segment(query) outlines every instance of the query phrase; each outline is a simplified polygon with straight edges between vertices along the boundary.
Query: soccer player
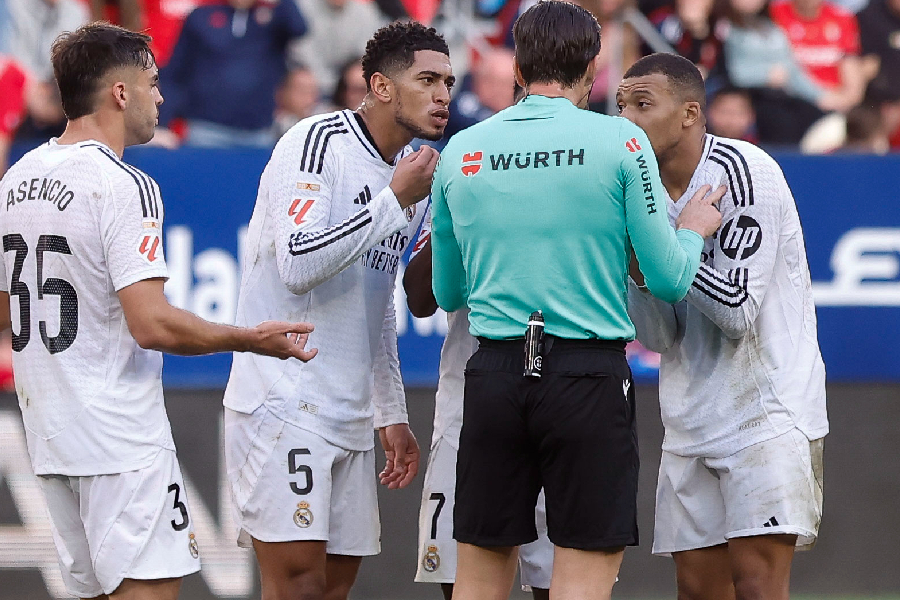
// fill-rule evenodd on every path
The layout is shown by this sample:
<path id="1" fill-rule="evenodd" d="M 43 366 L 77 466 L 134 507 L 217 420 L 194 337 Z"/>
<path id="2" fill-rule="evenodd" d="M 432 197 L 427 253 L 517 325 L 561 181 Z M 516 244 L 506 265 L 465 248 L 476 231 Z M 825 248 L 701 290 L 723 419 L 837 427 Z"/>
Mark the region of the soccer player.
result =
<path id="1" fill-rule="evenodd" d="M 316 343 L 323 353 L 318 360 L 302 366 L 240 356 L 234 363 L 225 396 L 226 460 L 238 514 L 240 545 L 253 545 L 260 565 L 264 598 L 346 599 L 363 556 L 379 553 L 379 524 L 374 473 L 373 424 L 377 429 L 388 460 L 380 480 L 390 488 L 406 487 L 418 469 L 418 446 L 409 428 L 397 353 L 393 292 L 401 257 L 425 213 L 415 203 L 427 196 L 438 153 L 427 145 L 411 155 L 408 144 L 414 137 L 440 140 L 448 117 L 449 91 L 454 81 L 446 43 L 434 29 L 414 23 L 395 23 L 378 30 L 368 43 L 362 66 L 369 91 L 361 107 L 307 118 L 288 131 L 277 145 L 261 179 L 257 202 L 249 227 L 237 316 L 238 323 L 280 315 L 313 320 L 317 324 Z"/>
<path id="2" fill-rule="evenodd" d="M 516 547 L 535 540 L 534 507 L 540 488 L 545 491 L 549 539 L 555 544 L 550 596 L 591 600 L 608 599 L 626 547 L 637 543 L 636 494 L 638 465 L 633 384 L 623 348 L 635 331 L 627 315 L 626 284 L 630 246 L 648 266 L 648 282 L 655 293 L 676 302 L 686 295 L 698 267 L 704 238 L 719 228 L 720 214 L 713 204 L 724 192 L 701 187 L 673 230 L 665 216 L 655 158 L 642 131 L 627 120 L 584 111 L 596 71 L 600 42 L 599 23 L 586 9 L 564 1 L 545 0 L 527 9 L 514 25 L 516 76 L 527 95 L 519 103 L 455 135 L 444 149 L 432 189 L 433 292 L 439 305 L 449 312 L 468 306 L 470 331 L 479 338 L 479 348 L 466 366 L 463 420 L 458 451 L 454 536 L 458 543 L 458 567 L 453 597 L 457 600 L 506 599 L 514 578 Z M 543 369 L 540 377 L 525 377 L 525 335 L 530 313 L 543 310 L 546 347 L 534 365 Z"/>
<path id="3" fill-rule="evenodd" d="M 13 325 L 14 374 L 33 468 L 44 493 L 67 591 L 78 598 L 176 599 L 182 576 L 199 570 L 198 547 L 163 400 L 161 351 L 178 354 L 202 354 L 220 351 L 256 352 L 275 357 L 309 360 L 316 352 L 303 350 L 310 325 L 268 322 L 251 329 L 209 323 L 168 303 L 162 290 L 167 274 L 161 237 L 164 208 L 154 179 L 120 159 L 125 147 L 151 140 L 162 98 L 149 37 L 104 23 L 95 23 L 58 37 L 52 48 L 53 68 L 68 121 L 65 133 L 23 156 L 0 182 L 6 212 L 0 221 L 3 249 L 0 273 L 0 327 Z"/>
<path id="4" fill-rule="evenodd" d="M 466 363 L 478 348 L 478 342 L 468 331 L 468 309 L 461 309 L 447 315 L 448 330 L 441 352 L 439 381 L 435 401 L 434 428 L 423 490 L 419 521 L 418 561 L 416 582 L 440 583 L 445 600 L 450 600 L 456 575 L 456 542 L 453 538 L 453 514 L 455 503 L 456 463 L 463 408 L 464 371 Z M 438 308 L 432 290 L 432 257 L 430 239 L 430 205 L 423 218 L 423 223 L 403 279 L 410 310 L 415 317 L 432 316 Z M 538 540 L 520 547 L 519 554 L 520 579 L 523 587 L 531 589 L 535 600 L 547 600 L 552 572 L 553 546 L 547 537 L 545 502 L 542 493 L 538 499 L 535 516 Z"/>
<path id="5" fill-rule="evenodd" d="M 704 81 L 693 63 L 676 55 L 658 54 L 641 59 L 629 69 L 616 94 L 621 114 L 645 129 L 658 159 L 670 222 L 675 222 L 687 200 L 700 186 L 725 184 L 729 190 L 721 203 L 723 226 L 704 246 L 703 261 L 684 302 L 672 305 L 653 299 L 641 285 L 641 274 L 634 270 L 629 289 L 630 312 L 639 338 L 648 348 L 662 352 L 659 396 L 665 432 L 658 484 L 653 553 L 674 556 L 679 599 L 788 599 L 790 567 L 795 547 L 810 547 L 816 539 L 822 511 L 822 439 L 828 430 L 825 402 L 825 372 L 817 342 L 815 314 L 803 236 L 793 196 L 777 163 L 754 144 L 705 134 Z"/>

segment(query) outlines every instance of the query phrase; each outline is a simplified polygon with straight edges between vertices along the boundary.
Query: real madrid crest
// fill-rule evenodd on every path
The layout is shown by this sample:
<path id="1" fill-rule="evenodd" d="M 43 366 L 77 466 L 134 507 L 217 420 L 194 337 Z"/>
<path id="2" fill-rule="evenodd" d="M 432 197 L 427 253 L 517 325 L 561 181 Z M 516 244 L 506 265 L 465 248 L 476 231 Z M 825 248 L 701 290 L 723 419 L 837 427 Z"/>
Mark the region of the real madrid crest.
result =
<path id="1" fill-rule="evenodd" d="M 440 567 L 440 557 L 438 551 L 438 547 L 435 545 L 429 545 L 423 559 L 423 567 L 426 572 L 433 573 Z"/>
<path id="2" fill-rule="evenodd" d="M 189 537 L 189 549 L 192 557 L 196 559 L 199 558 L 199 547 L 197 542 L 195 538 L 195 534 L 190 532 Z"/>
<path id="3" fill-rule="evenodd" d="M 406 216 L 408 221 L 411 221 L 414 217 L 416 213 L 416 206 L 417 205 L 413 204 L 411 205 L 406 207 L 405 210 Z"/>
<path id="4" fill-rule="evenodd" d="M 313 514 L 309 507 L 309 503 L 305 501 L 298 502 L 298 507 L 293 516 L 294 523 L 301 528 L 306 528 L 310 527 L 314 519 Z"/>

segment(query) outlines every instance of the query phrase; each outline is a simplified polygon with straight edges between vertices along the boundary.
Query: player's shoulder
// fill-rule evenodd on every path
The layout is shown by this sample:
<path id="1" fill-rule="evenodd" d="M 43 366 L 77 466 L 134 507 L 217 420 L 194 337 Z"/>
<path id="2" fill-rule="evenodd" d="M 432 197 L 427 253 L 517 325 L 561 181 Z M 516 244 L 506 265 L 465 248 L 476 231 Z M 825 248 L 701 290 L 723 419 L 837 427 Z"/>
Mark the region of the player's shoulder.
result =
<path id="1" fill-rule="evenodd" d="M 372 151 L 370 142 L 365 139 L 365 135 L 353 112 L 348 109 L 311 116 L 301 120 L 289 129 L 277 143 L 273 155 L 287 155 L 292 160 L 299 160 L 302 170 L 316 169 L 324 161 L 325 157 L 341 151 L 354 142 L 365 146 L 367 150 Z"/>
<path id="2" fill-rule="evenodd" d="M 772 190 L 782 179 L 780 167 L 771 155 L 761 148 L 750 142 L 707 134 L 705 156 L 705 165 L 708 169 L 721 172 L 727 180 L 736 203 L 740 206 L 752 205 L 762 198 L 768 197 L 767 191 Z"/>
<path id="3" fill-rule="evenodd" d="M 135 197 L 139 198 L 145 217 L 159 218 L 161 201 L 159 187 L 155 180 L 148 174 L 137 167 L 126 162 L 108 147 L 102 144 L 94 142 L 80 143 L 80 155 L 85 160 L 89 160 L 98 166 L 100 172 L 110 184 L 111 200 L 119 202 L 126 202 Z"/>

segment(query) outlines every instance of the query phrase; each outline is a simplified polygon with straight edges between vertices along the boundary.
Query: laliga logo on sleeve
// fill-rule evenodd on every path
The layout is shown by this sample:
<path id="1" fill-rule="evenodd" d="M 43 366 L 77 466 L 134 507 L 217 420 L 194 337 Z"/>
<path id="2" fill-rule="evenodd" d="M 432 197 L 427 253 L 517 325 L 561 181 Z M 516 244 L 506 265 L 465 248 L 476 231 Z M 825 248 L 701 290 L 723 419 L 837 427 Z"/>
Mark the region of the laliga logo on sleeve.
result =
<path id="1" fill-rule="evenodd" d="M 158 252 L 160 241 L 159 235 L 155 233 L 149 234 L 143 236 L 139 245 L 138 250 L 147 262 L 152 263 L 158 258 Z"/>
<path id="2" fill-rule="evenodd" d="M 476 174 L 481 170 L 483 155 L 483 151 L 477 151 L 475 152 L 463 154 L 461 171 L 465 177 L 470 177 Z"/>

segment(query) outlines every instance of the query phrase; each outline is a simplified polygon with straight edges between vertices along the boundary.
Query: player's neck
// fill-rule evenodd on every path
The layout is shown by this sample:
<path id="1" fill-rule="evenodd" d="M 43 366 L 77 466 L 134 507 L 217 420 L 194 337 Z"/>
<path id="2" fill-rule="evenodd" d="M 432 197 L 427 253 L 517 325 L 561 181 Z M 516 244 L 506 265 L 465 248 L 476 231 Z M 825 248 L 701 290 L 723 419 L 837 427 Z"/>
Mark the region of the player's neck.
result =
<path id="1" fill-rule="evenodd" d="M 527 85 L 526 92 L 527 95 L 538 95 L 553 98 L 567 98 L 573 105 L 578 106 L 585 100 L 586 92 L 583 86 L 579 85 L 571 87 L 566 87 L 557 82 L 552 82 L 548 83 L 535 83 Z M 588 94 L 591 88 L 587 88 Z"/>
<path id="2" fill-rule="evenodd" d="M 699 164 L 703 153 L 705 137 L 701 129 L 700 135 L 691 134 L 684 137 L 681 142 L 667 151 L 664 157 L 659 160 L 659 165 L 661 180 L 671 199 L 676 202 L 684 195 Z"/>
<path id="3" fill-rule="evenodd" d="M 103 123 L 103 119 L 95 113 L 73 120 L 68 121 L 65 131 L 57 140 L 59 144 L 64 145 L 76 144 L 85 141 L 94 140 L 106 145 L 111 149 L 121 158 L 125 148 L 124 132 L 118 127 Z"/>
<path id="4" fill-rule="evenodd" d="M 363 120 L 375 144 L 376 148 L 384 161 L 389 164 L 393 164 L 394 159 L 401 150 L 412 141 L 412 137 L 404 127 L 400 127 L 392 114 L 385 110 L 378 110 L 378 107 L 370 107 L 365 103 L 356 111 Z"/>

